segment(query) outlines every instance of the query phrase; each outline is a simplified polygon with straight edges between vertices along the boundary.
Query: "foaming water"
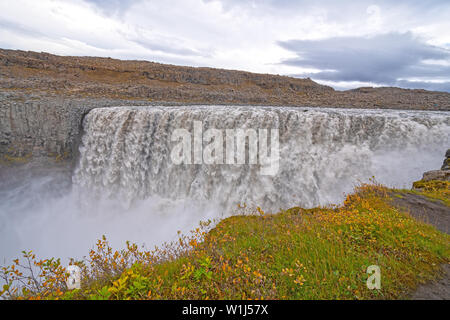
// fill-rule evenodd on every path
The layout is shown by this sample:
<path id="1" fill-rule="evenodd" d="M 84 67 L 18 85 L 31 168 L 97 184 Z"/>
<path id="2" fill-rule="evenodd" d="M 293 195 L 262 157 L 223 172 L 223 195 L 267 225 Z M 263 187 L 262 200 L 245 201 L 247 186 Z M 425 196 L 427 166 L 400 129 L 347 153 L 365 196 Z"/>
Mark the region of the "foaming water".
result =
<path id="1" fill-rule="evenodd" d="M 54 169 L 42 170 L 26 167 L 14 172 L 8 169 L 2 173 L 0 187 L 0 258 L 13 259 L 23 250 L 34 250 L 41 257 L 57 256 L 64 258 L 85 256 L 96 240 L 105 234 L 115 248 L 120 248 L 128 240 L 151 247 L 165 241 L 175 240 L 178 229 L 185 232 L 193 228 L 202 220 L 225 217 L 236 212 L 236 205 L 244 203 L 270 211 L 297 206 L 310 207 L 340 202 L 359 180 L 366 181 L 373 176 L 380 182 L 390 186 L 410 188 L 412 181 L 419 179 L 424 171 L 439 168 L 444 154 L 450 143 L 450 112 L 435 112 L 289 108 L 285 107 L 258 107 L 191 106 L 187 107 L 130 107 L 94 109 L 85 118 L 79 161 L 72 173 Z M 192 130 L 193 121 L 202 121 L 204 128 L 229 129 L 279 129 L 280 160 L 278 173 L 273 176 L 261 176 L 258 165 L 174 165 L 170 159 L 170 151 L 174 144 L 170 139 L 173 131 L 180 128 Z"/>
<path id="2" fill-rule="evenodd" d="M 426 169 L 437 168 L 449 143 L 450 113 L 382 111 L 324 109 L 307 110 L 303 108 L 198 106 L 192 107 L 105 108 L 92 110 L 85 119 L 80 161 L 74 173 L 74 182 L 79 188 L 98 195 L 117 197 L 129 202 L 157 195 L 165 198 L 178 199 L 183 198 L 218 201 L 225 210 L 243 202 L 263 207 L 268 210 L 276 210 L 296 205 L 308 207 L 339 202 L 344 192 L 349 192 L 358 179 L 365 180 L 374 175 L 379 181 L 389 185 L 408 186 Z M 183 128 L 191 132 L 194 121 L 202 121 L 204 128 L 227 129 L 279 129 L 280 160 L 278 173 L 273 176 L 261 176 L 258 165 L 177 165 L 170 160 L 170 152 L 175 143 L 171 142 L 171 135 L 176 129 Z"/>
<path id="3" fill-rule="evenodd" d="M 151 248 L 166 241 L 177 240 L 177 231 L 187 232 L 198 225 L 199 221 L 218 218 L 222 215 L 213 202 L 195 202 L 184 199 L 173 200 L 154 196 L 134 203 L 132 207 L 117 199 L 83 199 L 75 189 L 70 187 L 70 176 L 60 173 L 41 171 L 16 182 L 14 186 L 0 192 L 0 251 L 1 265 L 6 259 L 7 263 L 19 256 L 22 250 L 32 250 L 40 257 L 61 257 L 66 263 L 70 257 L 80 258 L 86 256 L 97 240 L 106 235 L 113 248 L 123 248 L 126 240 Z"/>

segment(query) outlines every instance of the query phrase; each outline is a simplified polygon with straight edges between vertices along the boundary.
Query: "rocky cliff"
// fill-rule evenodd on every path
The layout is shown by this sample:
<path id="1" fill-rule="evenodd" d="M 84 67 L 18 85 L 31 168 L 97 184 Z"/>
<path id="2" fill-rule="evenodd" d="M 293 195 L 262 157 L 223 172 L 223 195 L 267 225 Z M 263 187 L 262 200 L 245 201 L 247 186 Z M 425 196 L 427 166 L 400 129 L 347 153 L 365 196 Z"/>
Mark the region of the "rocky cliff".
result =
<path id="1" fill-rule="evenodd" d="M 45 162 L 49 161 L 54 162 L 72 160 L 77 153 L 78 142 L 82 128 L 81 124 L 84 116 L 93 108 L 102 107 L 133 105 L 148 105 L 152 102 L 135 100 L 136 101 L 102 98 L 70 98 L 59 95 L 45 95 L 34 93 L 26 93 L 19 91 L 0 91 L 0 165 L 22 163 L 26 163 L 33 159 Z"/>
<path id="2" fill-rule="evenodd" d="M 91 108 L 124 105 L 181 104 L 217 104 L 309 106 L 360 108 L 380 108 L 438 110 L 450 110 L 450 93 L 392 88 L 362 88 L 346 91 L 336 91 L 329 87 L 318 84 L 309 79 L 208 68 L 197 68 L 168 65 L 144 61 L 124 61 L 107 58 L 83 57 L 65 57 L 42 53 L 0 49 L 0 163 L 26 162 L 32 158 L 63 159 L 73 159 L 75 152 L 82 118 Z"/>
<path id="3" fill-rule="evenodd" d="M 422 179 L 413 183 L 413 189 L 418 190 L 428 189 L 433 188 L 437 186 L 446 186 L 448 189 L 448 182 L 450 182 L 450 148 L 446 152 L 443 164 L 440 170 L 434 170 L 428 171 L 423 173 Z"/>

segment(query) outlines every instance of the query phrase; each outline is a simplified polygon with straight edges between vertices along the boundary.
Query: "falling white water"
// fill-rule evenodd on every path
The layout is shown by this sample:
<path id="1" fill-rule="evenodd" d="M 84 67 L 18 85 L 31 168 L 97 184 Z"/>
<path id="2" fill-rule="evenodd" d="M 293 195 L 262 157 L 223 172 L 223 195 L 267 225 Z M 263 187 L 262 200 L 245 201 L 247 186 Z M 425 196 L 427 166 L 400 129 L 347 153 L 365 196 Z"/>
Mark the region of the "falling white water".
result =
<path id="1" fill-rule="evenodd" d="M 17 183 L 0 182 L 0 257 L 13 258 L 23 249 L 33 249 L 43 256 L 80 257 L 86 254 L 96 239 L 105 234 L 115 247 L 121 247 L 127 239 L 149 247 L 175 238 L 177 230 L 187 231 L 197 225 L 200 220 L 225 217 L 236 212 L 236 205 L 244 203 L 271 211 L 294 206 L 310 207 L 340 202 L 346 192 L 350 192 L 355 184 L 375 176 L 376 180 L 389 186 L 410 188 L 412 182 L 419 179 L 424 171 L 438 169 L 450 144 L 450 112 L 300 108 L 284 107 L 187 106 L 183 107 L 126 107 L 94 109 L 85 117 L 79 159 L 72 176 L 72 185 L 62 176 L 54 172 L 25 177 L 12 173 Z M 204 129 L 279 129 L 279 172 L 272 176 L 261 176 L 258 165 L 177 165 L 171 162 L 170 153 L 175 143 L 170 141 L 173 130 L 182 128 L 192 131 L 193 121 L 202 121 Z"/>
<path id="2" fill-rule="evenodd" d="M 450 113 L 343 110 L 265 107 L 192 107 L 105 108 L 92 110 L 85 118 L 80 160 L 73 177 L 75 186 L 98 196 L 120 198 L 127 202 L 143 199 L 156 195 L 167 199 L 192 199 L 216 201 L 226 209 L 241 203 L 260 206 L 268 210 L 276 210 L 297 205 L 306 207 L 339 202 L 344 192 L 348 192 L 358 180 L 366 181 L 373 175 L 380 182 L 406 188 L 427 169 L 438 168 L 450 140 Z M 170 160 L 170 152 L 173 145 L 170 138 L 174 129 L 183 128 L 192 131 L 193 121 L 202 121 L 205 128 L 228 129 L 246 128 L 259 129 L 278 129 L 280 138 L 280 161 L 278 174 L 271 176 L 262 176 L 257 165 L 177 165 Z"/>

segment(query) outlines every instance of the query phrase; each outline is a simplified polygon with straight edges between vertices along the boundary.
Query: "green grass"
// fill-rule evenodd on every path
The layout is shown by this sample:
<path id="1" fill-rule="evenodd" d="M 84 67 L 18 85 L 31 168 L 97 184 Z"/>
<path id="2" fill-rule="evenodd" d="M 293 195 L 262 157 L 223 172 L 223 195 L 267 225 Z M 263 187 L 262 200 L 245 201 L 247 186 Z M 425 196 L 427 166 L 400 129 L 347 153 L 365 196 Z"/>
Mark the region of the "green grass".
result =
<path id="1" fill-rule="evenodd" d="M 442 181 L 434 180 L 426 181 L 419 180 L 421 181 L 414 182 L 413 186 L 415 189 L 409 191 L 409 192 L 425 196 L 431 199 L 437 200 L 442 202 L 449 206 L 450 206 L 450 181 Z"/>
<path id="2" fill-rule="evenodd" d="M 84 278 L 81 290 L 67 291 L 60 289 L 51 291 L 46 295 L 29 293 L 21 297 L 34 298 L 85 299 L 392 299 L 407 298 L 418 284 L 435 278 L 439 273 L 440 265 L 449 262 L 450 244 L 448 235 L 441 233 L 431 226 L 417 221 L 407 214 L 390 205 L 389 190 L 383 187 L 374 185 L 363 185 L 347 198 L 342 206 L 334 208 L 292 209 L 274 214 L 265 214 L 259 207 L 253 216 L 235 216 L 222 220 L 211 230 L 207 230 L 208 224 L 194 231 L 190 237 L 180 237 L 179 242 L 152 252 L 140 252 L 136 246 L 129 245 L 125 251 L 113 252 L 105 239 L 98 241 L 96 250 L 91 251 L 89 263 L 82 263 Z M 381 270 L 381 290 L 368 290 L 366 283 L 368 275 L 366 271 L 369 265 L 378 265 Z"/>

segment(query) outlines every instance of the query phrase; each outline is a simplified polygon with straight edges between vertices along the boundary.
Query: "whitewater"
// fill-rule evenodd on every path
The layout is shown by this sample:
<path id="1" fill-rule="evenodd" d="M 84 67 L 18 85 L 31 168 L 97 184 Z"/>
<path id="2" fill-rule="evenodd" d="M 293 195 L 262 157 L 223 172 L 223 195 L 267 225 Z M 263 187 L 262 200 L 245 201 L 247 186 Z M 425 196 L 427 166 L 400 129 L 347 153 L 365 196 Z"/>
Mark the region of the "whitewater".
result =
<path id="1" fill-rule="evenodd" d="M 444 153 L 450 145 L 450 112 L 274 107 L 226 106 L 193 106 L 153 107 L 121 107 L 92 109 L 84 118 L 79 150 L 73 167 L 37 168 L 31 165 L 3 173 L 0 185 L 0 259 L 8 261 L 18 256 L 21 250 L 33 250 L 41 257 L 81 258 L 104 233 L 113 246 L 120 249 L 126 240 L 151 247 L 176 238 L 178 230 L 185 232 L 197 226 L 200 220 L 219 219 L 242 212 L 238 205 L 247 205 L 246 213 L 257 206 L 270 213 L 296 206 L 308 208 L 320 205 L 339 204 L 359 181 L 366 182 L 373 176 L 379 182 L 391 187 L 410 188 L 413 181 L 420 179 L 422 172 L 440 167 Z M 279 167 L 276 175 L 261 175 L 258 164 L 175 164 L 169 156 L 175 144 L 170 138 L 174 131 L 181 128 L 192 132 L 195 121 L 201 121 L 205 129 L 276 129 L 279 134 Z"/>

